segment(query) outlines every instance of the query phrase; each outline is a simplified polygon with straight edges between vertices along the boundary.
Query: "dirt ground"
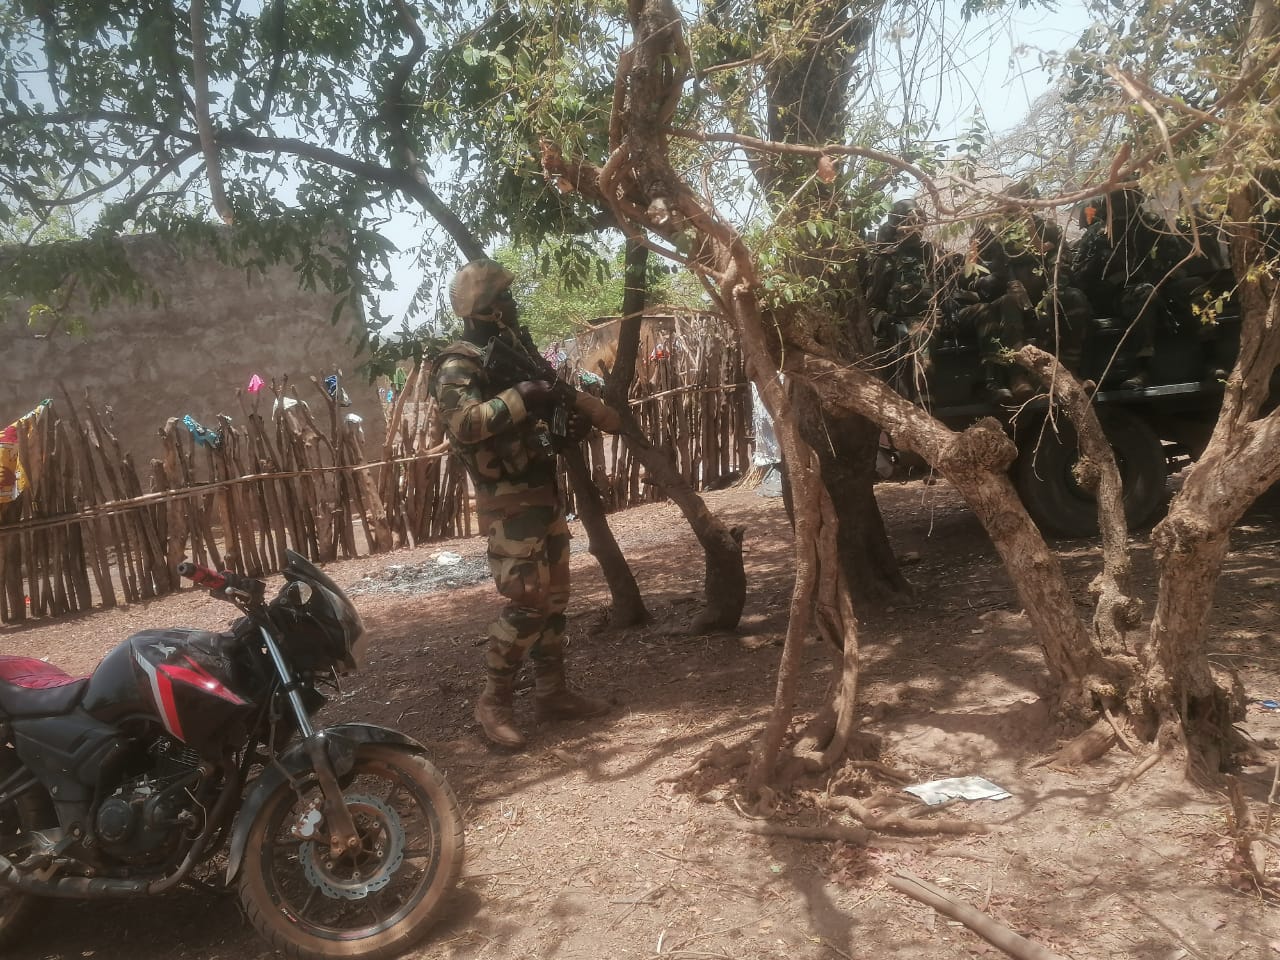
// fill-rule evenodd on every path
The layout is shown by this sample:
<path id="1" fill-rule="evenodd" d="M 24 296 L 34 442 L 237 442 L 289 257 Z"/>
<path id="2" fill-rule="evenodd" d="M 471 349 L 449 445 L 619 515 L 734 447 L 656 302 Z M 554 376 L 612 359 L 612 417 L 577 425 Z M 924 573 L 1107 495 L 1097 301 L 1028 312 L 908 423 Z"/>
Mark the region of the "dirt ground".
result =
<path id="1" fill-rule="evenodd" d="M 747 528 L 748 606 L 738 634 L 688 635 L 701 591 L 701 553 L 672 505 L 650 505 L 612 518 L 654 616 L 646 628 L 612 631 L 601 616 L 608 594 L 576 528 L 570 658 L 574 678 L 615 701 L 614 713 L 597 721 L 535 728 L 528 702 L 519 706 L 533 733 L 527 753 L 493 753 L 479 740 L 470 715 L 480 676 L 481 639 L 496 603 L 490 584 L 474 581 L 483 553 L 482 540 L 453 541 L 330 567 L 339 583 L 354 586 L 372 635 L 371 663 L 323 713 L 325 721 L 365 719 L 398 727 L 424 742 L 460 797 L 468 826 L 464 879 L 432 937 L 413 957 L 455 959 L 653 960 L 660 958 L 938 960 L 1000 955 L 969 931 L 885 886 L 885 873 L 905 867 L 1072 960 L 1275 960 L 1280 957 L 1280 909 L 1230 887 L 1223 798 L 1188 787 L 1177 769 L 1158 767 L 1125 792 L 1112 789 L 1136 762 L 1119 748 L 1076 774 L 1031 765 L 1057 746 L 1039 696 L 1045 673 L 1039 649 L 986 537 L 950 487 L 916 482 L 880 490 L 895 543 L 919 599 L 864 619 L 864 727 L 884 739 L 884 759 L 922 779 L 980 773 L 1011 792 L 1011 799 L 954 804 L 944 814 L 991 824 L 987 836 L 873 840 L 868 848 L 750 835 L 728 789 L 690 795 L 660 781 L 686 766 L 712 739 L 734 744 L 759 729 L 772 698 L 793 568 L 782 503 L 740 488 L 708 495 L 713 510 Z M 153 903 L 51 904 L 41 935 L 12 955 L 18 960 L 122 960 L 145 957 L 227 960 L 270 956 L 243 918 L 233 895 L 186 891 Z M 1280 645 L 1276 644 L 1280 498 L 1274 490 L 1243 522 L 1219 592 L 1211 645 L 1217 662 L 1237 667 L 1251 699 L 1280 699 Z M 230 609 L 194 592 L 70 621 L 0 631 L 0 653 L 39 656 L 83 672 L 129 632 L 150 625 L 218 625 Z M 830 678 L 830 655 L 816 642 L 808 650 L 801 704 L 817 704 Z M 1084 610 L 1097 550 L 1077 543 L 1061 553 Z M 1246 730 L 1258 740 L 1280 737 L 1280 715 L 1251 702 Z M 1243 772 L 1247 792 L 1260 806 L 1270 786 L 1271 770 L 1259 765 Z M 803 795 L 782 810 L 792 824 L 825 820 Z M 1150 551 L 1140 544 L 1137 562 L 1150 590 Z"/>

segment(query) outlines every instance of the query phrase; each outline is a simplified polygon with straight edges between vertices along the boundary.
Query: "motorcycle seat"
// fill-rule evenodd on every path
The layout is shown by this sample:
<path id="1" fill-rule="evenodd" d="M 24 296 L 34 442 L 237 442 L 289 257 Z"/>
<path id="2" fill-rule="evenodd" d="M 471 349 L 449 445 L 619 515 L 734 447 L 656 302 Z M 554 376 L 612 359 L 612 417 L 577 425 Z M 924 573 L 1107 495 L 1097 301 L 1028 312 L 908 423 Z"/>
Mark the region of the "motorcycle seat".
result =
<path id="1" fill-rule="evenodd" d="M 56 666 L 34 658 L 7 656 L 0 656 L 0 713 L 15 718 L 50 716 L 68 713 L 79 703 L 87 687 L 89 678 L 71 676 Z"/>

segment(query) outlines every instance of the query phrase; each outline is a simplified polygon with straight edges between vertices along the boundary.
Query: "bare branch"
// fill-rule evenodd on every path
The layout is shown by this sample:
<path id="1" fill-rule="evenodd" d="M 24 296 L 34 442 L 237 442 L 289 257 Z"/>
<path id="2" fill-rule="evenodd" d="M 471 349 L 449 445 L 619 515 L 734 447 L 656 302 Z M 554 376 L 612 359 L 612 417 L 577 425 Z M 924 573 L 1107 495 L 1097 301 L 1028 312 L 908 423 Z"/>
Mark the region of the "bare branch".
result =
<path id="1" fill-rule="evenodd" d="M 193 82 L 196 120 L 206 167 L 212 205 L 224 222 L 231 225 L 234 221 L 234 215 L 225 195 L 214 129 L 210 117 L 208 87 L 208 72 L 204 16 L 205 9 L 204 0 L 191 0 L 189 10 L 192 40 Z"/>
<path id="2" fill-rule="evenodd" d="M 452 238 L 467 259 L 483 257 L 486 251 L 473 232 L 438 195 L 432 187 L 412 144 L 409 133 L 411 119 L 405 99 L 405 90 L 414 70 L 427 51 L 428 43 L 415 13 L 405 0 L 394 0 L 403 30 L 411 40 L 410 50 L 399 59 L 384 91 L 380 109 L 381 118 L 387 123 L 393 146 L 393 155 L 407 178 L 401 187 L 422 206 Z"/>

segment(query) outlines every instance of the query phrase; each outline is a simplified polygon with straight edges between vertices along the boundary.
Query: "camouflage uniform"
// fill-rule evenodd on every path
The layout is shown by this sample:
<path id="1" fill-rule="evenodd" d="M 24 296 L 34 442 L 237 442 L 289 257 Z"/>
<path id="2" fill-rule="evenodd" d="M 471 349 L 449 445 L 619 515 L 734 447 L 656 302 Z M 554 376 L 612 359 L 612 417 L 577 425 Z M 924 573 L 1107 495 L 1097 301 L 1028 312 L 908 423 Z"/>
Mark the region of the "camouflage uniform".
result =
<path id="1" fill-rule="evenodd" d="M 570 535 L 556 483 L 554 456 L 546 454 L 536 433 L 546 428 L 529 415 L 517 390 L 490 384 L 481 364 L 481 349 L 465 340 L 447 346 L 432 370 L 431 387 L 453 449 L 461 457 L 473 481 L 481 529 L 487 534 L 489 565 L 497 590 L 508 602 L 490 628 L 485 661 L 490 672 L 514 675 L 527 653 L 537 660 L 562 659 L 566 607 L 570 592 L 569 557 Z"/>
<path id="2" fill-rule="evenodd" d="M 1101 215 L 1088 226 L 1076 249 L 1072 265 L 1074 279 L 1099 315 L 1117 317 L 1132 328 L 1140 364 L 1154 356 L 1158 327 L 1174 333 L 1180 321 L 1188 318 L 1190 293 L 1199 286 L 1193 278 L 1189 288 L 1182 286 L 1188 278 L 1185 267 L 1192 247 L 1143 209 L 1144 196 L 1133 188 L 1112 192 L 1105 202 L 1111 216 Z"/>
<path id="3" fill-rule="evenodd" d="M 928 369 L 930 362 L 929 345 L 935 313 L 937 263 L 932 246 L 914 232 L 899 238 L 899 231 L 891 228 L 881 236 L 882 247 L 873 261 L 866 302 L 871 309 L 873 331 L 882 342 L 890 345 L 894 387 L 909 395 L 918 372 Z M 905 361 L 909 355 L 914 357 L 914 366 Z"/>

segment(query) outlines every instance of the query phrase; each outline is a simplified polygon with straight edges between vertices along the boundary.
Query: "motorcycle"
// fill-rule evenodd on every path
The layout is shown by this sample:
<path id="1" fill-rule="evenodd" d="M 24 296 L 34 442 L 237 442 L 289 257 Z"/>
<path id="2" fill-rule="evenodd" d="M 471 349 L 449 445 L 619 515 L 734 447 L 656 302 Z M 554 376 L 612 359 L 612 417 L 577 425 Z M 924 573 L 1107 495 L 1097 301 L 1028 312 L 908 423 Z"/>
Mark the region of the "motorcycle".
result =
<path id="1" fill-rule="evenodd" d="M 245 614 L 225 633 L 182 628 L 142 630 L 108 653 L 90 676 L 78 679 L 41 660 L 0 656 L 0 954 L 30 927 L 43 898 L 101 899 L 150 897 L 172 890 L 226 850 L 225 883 L 236 884 L 246 917 L 272 946 L 293 958 L 387 958 L 401 954 L 422 938 L 460 874 L 464 850 L 462 817 L 454 793 L 416 741 L 394 730 L 355 722 L 317 729 L 310 720 L 342 675 L 358 667 L 366 636 L 358 612 L 339 587 L 305 558 L 288 550 L 284 587 L 268 602 L 263 581 L 183 563 L 178 572 Z"/>

